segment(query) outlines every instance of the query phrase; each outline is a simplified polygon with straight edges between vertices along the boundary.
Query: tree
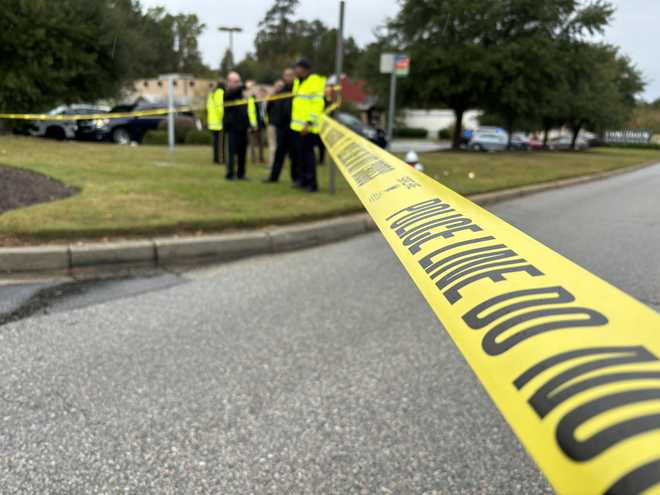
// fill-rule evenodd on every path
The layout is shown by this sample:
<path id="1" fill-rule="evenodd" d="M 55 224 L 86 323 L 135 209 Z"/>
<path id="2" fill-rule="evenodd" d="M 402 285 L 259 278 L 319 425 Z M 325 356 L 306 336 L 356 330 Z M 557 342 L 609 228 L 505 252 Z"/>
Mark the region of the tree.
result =
<path id="1" fill-rule="evenodd" d="M 623 125 L 630 119 L 635 103 L 635 96 L 644 89 L 644 83 L 641 75 L 628 58 L 620 55 L 617 48 L 610 45 L 602 44 L 579 43 L 573 47 L 572 54 L 574 62 L 570 67 L 569 80 L 571 91 L 567 96 L 567 111 L 564 119 L 573 131 L 572 145 L 574 149 L 580 131 L 587 126 L 596 131 L 603 131 L 609 127 L 618 127 Z"/>
<path id="2" fill-rule="evenodd" d="M 401 80 L 400 93 L 403 100 L 410 104 L 446 106 L 455 112 L 455 126 L 453 134 L 453 149 L 459 148 L 462 131 L 462 121 L 465 111 L 476 106 L 485 99 L 493 72 L 492 31 L 497 22 L 497 3 L 490 0 L 431 0 L 427 1 L 403 0 L 400 12 L 389 24 L 379 43 L 383 46 L 387 45 L 408 53 L 412 60 L 409 78 Z M 378 76 L 372 72 L 371 81 Z"/>
<path id="3" fill-rule="evenodd" d="M 234 64 L 233 55 L 230 49 L 227 48 L 221 61 L 220 66 L 220 74 L 225 76 L 234 68 Z"/>
<path id="4" fill-rule="evenodd" d="M 334 73 L 337 30 L 330 28 L 321 21 L 317 19 L 311 21 L 293 18 L 300 0 L 276 0 L 259 24 L 259 30 L 255 39 L 255 52 L 249 56 L 258 62 L 259 68 L 250 67 L 258 80 L 271 81 L 278 79 L 283 69 L 291 66 L 298 58 L 307 57 L 312 61 L 315 71 L 324 74 Z M 350 72 L 356 67 L 361 54 L 359 47 L 353 38 L 349 37 L 344 41 L 345 63 L 344 70 Z M 246 64 L 239 63 L 238 67 L 250 65 L 251 61 L 246 59 Z"/>
<path id="5" fill-rule="evenodd" d="M 90 101 L 117 94 L 124 79 L 124 66 L 117 51 L 117 26 L 110 1 L 63 0 L 56 2 L 37 0 L 8 0 L 0 17 L 0 108 L 13 111 L 39 111 L 62 102 Z"/>

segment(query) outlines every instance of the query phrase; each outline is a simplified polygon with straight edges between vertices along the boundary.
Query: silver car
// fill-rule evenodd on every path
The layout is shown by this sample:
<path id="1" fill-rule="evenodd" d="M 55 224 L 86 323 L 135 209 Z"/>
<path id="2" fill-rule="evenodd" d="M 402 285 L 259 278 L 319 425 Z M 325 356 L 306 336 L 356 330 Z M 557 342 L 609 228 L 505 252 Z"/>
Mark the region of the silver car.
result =
<path id="1" fill-rule="evenodd" d="M 59 140 L 75 138 L 77 128 L 77 124 L 75 120 L 42 120 L 38 121 L 32 121 L 28 131 L 30 135 L 57 139 Z M 48 115 L 56 116 L 75 115 L 89 115 L 103 113 L 107 113 L 110 107 L 82 104 L 75 105 L 63 105 L 55 108 L 48 112 Z"/>
<path id="2" fill-rule="evenodd" d="M 469 149 L 476 151 L 501 151 L 506 150 L 508 143 L 508 135 L 504 132 L 475 132 L 471 138 L 468 144 Z"/>

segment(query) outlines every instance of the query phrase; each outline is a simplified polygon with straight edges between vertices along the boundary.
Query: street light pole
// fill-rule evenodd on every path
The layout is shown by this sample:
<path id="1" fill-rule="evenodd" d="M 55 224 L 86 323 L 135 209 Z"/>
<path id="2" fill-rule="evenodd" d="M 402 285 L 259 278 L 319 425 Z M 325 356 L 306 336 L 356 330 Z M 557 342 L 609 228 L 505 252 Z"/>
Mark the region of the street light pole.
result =
<path id="1" fill-rule="evenodd" d="M 336 68 L 335 72 L 336 76 L 336 84 L 341 86 L 341 76 L 343 68 L 343 37 L 344 23 L 345 1 L 341 0 L 339 5 L 340 9 L 339 14 L 339 24 L 337 32 L 336 57 Z M 329 191 L 331 194 L 335 194 L 336 168 L 334 161 L 330 160 L 329 167 Z"/>
<path id="2" fill-rule="evenodd" d="M 222 32 L 227 32 L 229 35 L 229 49 L 231 56 L 230 61 L 230 65 L 229 70 L 233 69 L 234 56 L 233 41 L 233 37 L 234 33 L 238 33 L 242 32 L 242 27 L 220 26 L 219 25 L 218 30 Z"/>

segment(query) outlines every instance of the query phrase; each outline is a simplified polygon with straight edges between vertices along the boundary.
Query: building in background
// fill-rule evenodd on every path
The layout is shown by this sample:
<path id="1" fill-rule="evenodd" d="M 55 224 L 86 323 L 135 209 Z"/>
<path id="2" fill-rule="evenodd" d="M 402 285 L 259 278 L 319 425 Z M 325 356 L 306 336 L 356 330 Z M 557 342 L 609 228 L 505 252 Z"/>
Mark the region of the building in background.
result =
<path id="1" fill-rule="evenodd" d="M 217 84 L 216 80 L 205 78 L 195 78 L 194 76 L 186 74 L 178 74 L 174 82 L 174 94 L 176 105 L 196 105 L 201 103 L 205 103 L 207 95 Z M 167 81 L 159 80 L 157 77 L 152 79 L 138 79 L 125 91 L 124 98 L 127 101 L 134 101 L 140 98 L 153 103 L 161 103 L 166 104 L 168 100 L 168 86 Z"/>

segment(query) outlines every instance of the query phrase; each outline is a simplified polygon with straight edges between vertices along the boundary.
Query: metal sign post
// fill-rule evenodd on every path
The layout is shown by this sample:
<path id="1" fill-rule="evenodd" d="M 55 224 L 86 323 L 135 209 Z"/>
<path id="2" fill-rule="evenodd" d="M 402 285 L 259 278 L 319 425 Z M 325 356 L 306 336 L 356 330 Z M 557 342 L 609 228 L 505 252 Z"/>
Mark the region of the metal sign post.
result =
<path id="1" fill-rule="evenodd" d="M 397 77 L 405 77 L 409 75 L 410 58 L 404 54 L 382 53 L 380 61 L 380 72 L 386 74 L 390 74 L 390 88 L 387 131 L 387 139 L 389 144 L 392 141 L 395 123 L 396 101 L 396 93 Z"/>
<path id="2" fill-rule="evenodd" d="M 168 80 L 168 107 L 169 111 L 168 116 L 168 137 L 169 151 L 173 153 L 175 150 L 175 123 L 174 90 L 174 80 L 172 76 Z"/>
<path id="3" fill-rule="evenodd" d="M 336 56 L 336 68 L 335 72 L 336 76 L 336 84 L 341 85 L 341 76 L 343 68 L 343 37 L 344 23 L 345 1 L 341 0 L 339 5 L 340 9 L 339 16 L 339 25 L 337 33 Z M 329 161 L 329 192 L 334 195 L 336 190 L 335 184 L 336 182 L 336 168 L 332 158 Z"/>

